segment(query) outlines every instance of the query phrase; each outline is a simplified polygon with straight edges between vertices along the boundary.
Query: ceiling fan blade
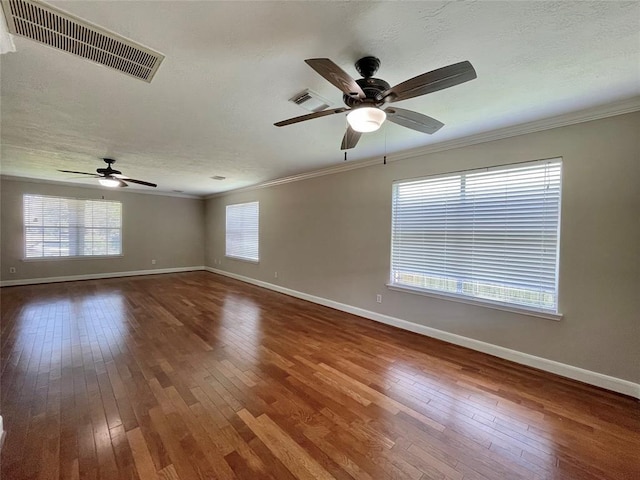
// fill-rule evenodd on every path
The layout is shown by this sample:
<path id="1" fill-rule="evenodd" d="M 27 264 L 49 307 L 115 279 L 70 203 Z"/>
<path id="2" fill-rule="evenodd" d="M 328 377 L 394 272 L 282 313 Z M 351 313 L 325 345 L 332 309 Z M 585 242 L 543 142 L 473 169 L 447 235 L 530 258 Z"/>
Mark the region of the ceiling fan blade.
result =
<path id="1" fill-rule="evenodd" d="M 354 131 L 349 125 L 343 138 L 341 146 L 341 150 L 345 150 L 353 148 L 356 146 L 361 136 L 361 132 Z"/>
<path id="2" fill-rule="evenodd" d="M 80 174 L 85 175 L 89 175 L 94 177 L 98 177 L 100 176 L 95 173 L 81 172 L 77 171 L 61 170 L 57 170 L 60 172 L 67 173 Z"/>
<path id="3" fill-rule="evenodd" d="M 381 93 L 379 98 L 394 102 L 404 100 L 452 87 L 471 80 L 477 77 L 475 70 L 469 61 L 464 61 L 441 68 L 415 77 L 399 84 Z"/>
<path id="4" fill-rule="evenodd" d="M 147 186 L 152 187 L 157 187 L 157 184 L 152 183 L 144 181 L 134 179 L 126 177 L 128 178 L 120 179 L 119 180 L 124 183 L 123 180 L 127 180 L 125 181 L 128 182 Z"/>
<path id="5" fill-rule="evenodd" d="M 330 109 L 301 116 L 289 119 L 275 123 L 274 125 L 280 127 L 293 124 L 304 121 L 322 117 L 324 116 L 341 113 L 350 110 L 347 108 L 339 108 L 335 109 Z"/>
<path id="6" fill-rule="evenodd" d="M 332 61 L 327 58 L 318 58 L 314 59 L 308 59 L 304 61 L 319 74 L 324 78 L 349 96 L 364 99 L 365 95 L 363 91 L 353 78 Z"/>
<path id="7" fill-rule="evenodd" d="M 399 125 L 418 131 L 428 134 L 433 134 L 445 125 L 443 123 L 433 118 L 413 111 L 394 107 L 390 107 L 385 110 L 388 120 Z"/>

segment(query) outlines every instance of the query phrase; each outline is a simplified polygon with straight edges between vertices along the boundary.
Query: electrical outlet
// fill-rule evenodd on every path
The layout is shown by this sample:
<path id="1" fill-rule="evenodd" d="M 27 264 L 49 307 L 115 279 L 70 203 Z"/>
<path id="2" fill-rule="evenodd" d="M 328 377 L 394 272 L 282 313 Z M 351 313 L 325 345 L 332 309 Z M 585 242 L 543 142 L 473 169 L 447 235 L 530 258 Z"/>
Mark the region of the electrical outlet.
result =
<path id="1" fill-rule="evenodd" d="M 152 265 L 155 265 L 156 263 L 156 259 L 152 259 L 151 262 Z"/>
<path id="2" fill-rule="evenodd" d="M 9 273 L 14 274 L 16 273 L 16 268 L 14 267 L 10 267 L 9 269 Z"/>
<path id="3" fill-rule="evenodd" d="M 278 278 L 278 272 L 276 272 L 278 271 L 274 272 L 274 278 Z"/>
<path id="4" fill-rule="evenodd" d="M 382 303 L 382 296 L 381 294 L 377 294 L 376 297 L 376 302 L 378 303 Z"/>

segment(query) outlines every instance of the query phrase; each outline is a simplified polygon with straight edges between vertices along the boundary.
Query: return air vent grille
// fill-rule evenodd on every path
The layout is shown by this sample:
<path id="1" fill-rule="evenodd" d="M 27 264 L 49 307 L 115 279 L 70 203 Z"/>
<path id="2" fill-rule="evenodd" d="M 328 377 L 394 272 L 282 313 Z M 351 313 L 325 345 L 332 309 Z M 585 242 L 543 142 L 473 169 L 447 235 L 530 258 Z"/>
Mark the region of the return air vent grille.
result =
<path id="1" fill-rule="evenodd" d="M 150 82 L 165 56 L 150 49 L 47 4 L 31 0 L 2 0 L 8 27 L 10 32 L 48 45 L 120 71 L 134 77 Z"/>
<path id="2" fill-rule="evenodd" d="M 290 101 L 298 105 L 306 110 L 313 112 L 318 112 L 324 110 L 332 104 L 330 102 L 311 90 L 307 89 L 290 99 Z"/>

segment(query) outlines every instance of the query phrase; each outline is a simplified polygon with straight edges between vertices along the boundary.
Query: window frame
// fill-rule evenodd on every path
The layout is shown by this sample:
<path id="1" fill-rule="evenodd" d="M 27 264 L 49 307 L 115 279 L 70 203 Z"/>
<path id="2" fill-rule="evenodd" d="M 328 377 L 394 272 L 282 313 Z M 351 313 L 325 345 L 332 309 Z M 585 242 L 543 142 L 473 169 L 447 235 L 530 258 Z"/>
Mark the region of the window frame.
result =
<path id="1" fill-rule="evenodd" d="M 260 263 L 260 202 L 256 200 L 254 201 L 237 203 L 225 205 L 225 258 L 256 264 Z M 229 212 L 229 208 L 243 206 L 252 205 L 256 204 L 257 211 L 255 216 L 257 224 L 256 227 L 256 248 L 257 258 L 247 257 L 239 255 L 228 254 L 229 245 L 228 238 L 229 233 L 228 228 Z"/>
<path id="2" fill-rule="evenodd" d="M 23 251 L 22 261 L 27 262 L 82 260 L 111 259 L 124 257 L 124 239 L 123 235 L 124 213 L 123 202 L 119 200 L 109 200 L 102 198 L 82 198 L 66 196 L 52 195 L 47 195 L 35 193 L 24 193 L 22 204 L 22 223 L 23 239 L 22 243 Z M 120 207 L 119 227 L 104 227 L 105 230 L 116 229 L 120 232 L 119 238 L 120 244 L 119 253 L 110 254 L 84 255 L 69 255 L 45 256 L 31 257 L 27 256 L 27 231 L 28 227 L 25 221 L 25 202 L 27 196 L 54 199 L 70 200 L 76 202 L 94 202 L 117 203 Z M 77 225 L 77 236 L 83 227 Z M 53 228 L 71 228 L 67 226 L 52 227 Z"/>
<path id="3" fill-rule="evenodd" d="M 560 274 L 561 220 L 563 180 L 563 157 L 555 157 L 546 159 L 505 164 L 488 167 L 449 172 L 426 176 L 395 180 L 392 187 L 391 224 L 390 253 L 389 259 L 390 263 L 388 281 L 386 285 L 389 290 L 413 294 L 478 306 L 558 321 L 562 319 L 563 315 L 560 311 Z M 524 167 L 530 165 L 547 163 L 559 163 L 560 167 L 559 180 L 559 190 L 557 204 L 557 225 L 555 271 L 555 289 L 556 301 L 555 310 L 500 301 L 468 295 L 396 283 L 393 279 L 394 271 L 394 253 L 395 203 L 394 194 L 396 185 L 406 183 L 472 174 L 477 173 L 503 170 L 507 171 L 512 168 Z"/>

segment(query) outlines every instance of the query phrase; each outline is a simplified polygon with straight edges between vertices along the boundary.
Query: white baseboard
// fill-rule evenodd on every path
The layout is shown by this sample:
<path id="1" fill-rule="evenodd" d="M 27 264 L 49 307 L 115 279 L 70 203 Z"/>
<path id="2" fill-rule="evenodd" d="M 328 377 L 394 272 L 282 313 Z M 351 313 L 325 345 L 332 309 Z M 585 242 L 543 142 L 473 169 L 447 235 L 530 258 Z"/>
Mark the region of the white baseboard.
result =
<path id="1" fill-rule="evenodd" d="M 124 277 L 185 272 L 192 271 L 205 270 L 205 266 L 191 266 L 189 267 L 180 267 L 156 269 L 143 270 L 119 272 L 110 272 L 90 274 L 63 276 L 38 278 L 11 280 L 0 281 L 0 287 L 16 286 L 25 285 L 51 283 L 74 281 Z"/>
<path id="2" fill-rule="evenodd" d="M 441 340 L 518 363 L 609 390 L 620 393 L 640 399 L 640 384 L 595 372 L 488 343 L 418 324 L 401 319 L 330 300 L 229 272 L 208 267 L 203 267 L 206 271 L 225 276 L 315 303 L 406 330 Z"/>

